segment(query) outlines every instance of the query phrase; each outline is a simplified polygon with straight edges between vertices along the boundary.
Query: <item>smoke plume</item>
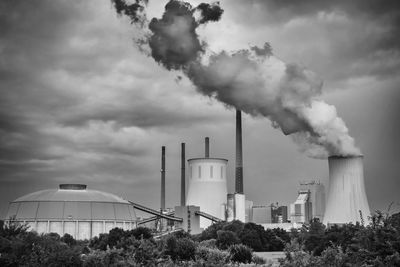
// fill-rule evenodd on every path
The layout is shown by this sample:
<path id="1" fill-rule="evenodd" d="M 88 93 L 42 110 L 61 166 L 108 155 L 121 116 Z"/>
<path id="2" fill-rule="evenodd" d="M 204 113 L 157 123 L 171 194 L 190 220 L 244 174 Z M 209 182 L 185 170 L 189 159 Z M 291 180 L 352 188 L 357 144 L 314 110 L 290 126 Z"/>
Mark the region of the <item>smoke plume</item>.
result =
<path id="1" fill-rule="evenodd" d="M 312 157 L 323 158 L 333 155 L 359 155 L 360 151 L 355 145 L 344 122 L 337 114 L 335 107 L 317 98 L 321 95 L 322 82 L 314 73 L 302 66 L 295 64 L 287 64 L 273 55 L 271 46 L 267 42 L 262 48 L 255 46 L 232 53 L 225 52 L 213 53 L 207 50 L 206 43 L 199 40 L 196 30 L 200 25 L 219 20 L 223 12 L 218 3 L 210 4 L 201 4 L 194 8 L 188 3 L 176 0 L 170 0 L 165 7 L 165 12 L 161 19 L 154 18 L 144 26 L 151 30 L 147 40 L 153 59 L 168 69 L 181 70 L 193 83 L 199 92 L 207 96 L 213 97 L 226 104 L 254 116 L 263 116 L 269 118 L 275 128 L 280 128 L 285 135 L 290 135 L 299 146 L 301 151 Z M 119 14 L 127 14 L 121 7 L 127 6 L 123 0 L 112 0 Z M 131 22 L 142 21 L 135 12 L 128 12 Z M 135 4 L 142 6 L 143 2 L 136 0 Z"/>

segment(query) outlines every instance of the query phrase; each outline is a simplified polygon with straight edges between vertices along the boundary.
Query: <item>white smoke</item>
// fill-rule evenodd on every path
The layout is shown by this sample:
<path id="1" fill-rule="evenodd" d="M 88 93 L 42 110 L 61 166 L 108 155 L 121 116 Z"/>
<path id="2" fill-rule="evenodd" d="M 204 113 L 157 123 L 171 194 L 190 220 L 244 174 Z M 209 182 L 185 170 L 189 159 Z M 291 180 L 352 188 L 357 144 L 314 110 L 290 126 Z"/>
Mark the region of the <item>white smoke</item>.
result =
<path id="1" fill-rule="evenodd" d="M 201 4 L 194 8 L 188 3 L 177 0 L 170 0 L 165 7 L 165 12 L 161 19 L 153 18 L 147 25 L 151 32 L 146 41 L 151 50 L 151 56 L 159 63 L 168 69 L 181 70 L 194 84 L 199 92 L 208 96 L 213 97 L 226 104 L 254 116 L 263 116 L 269 118 L 275 128 L 280 128 L 285 135 L 291 135 L 293 139 L 299 146 L 301 151 L 312 157 L 323 158 L 334 155 L 342 156 L 359 155 L 361 151 L 355 146 L 353 138 L 349 134 L 348 129 L 342 119 L 338 117 L 335 107 L 320 100 L 322 81 L 311 71 L 297 64 L 288 64 L 273 56 L 271 47 L 267 42 L 262 48 L 252 47 L 232 53 L 222 52 L 217 54 L 207 50 L 207 45 L 199 40 L 196 30 L 200 25 L 219 20 L 223 12 L 218 3 L 210 4 Z M 124 14 L 130 17 L 132 22 L 143 21 L 137 14 L 138 6 L 144 5 L 145 0 L 135 0 L 134 5 L 126 5 L 124 0 L 112 0 L 119 14 Z M 141 46 L 144 40 L 140 40 Z"/>
<path id="2" fill-rule="evenodd" d="M 287 64 L 274 56 L 260 55 L 250 50 L 244 50 L 233 54 L 221 53 L 210 57 L 207 64 L 194 63 L 187 69 L 187 74 L 201 93 L 212 96 L 225 103 L 252 115 L 261 115 L 269 118 L 272 122 L 273 126 L 282 130 L 284 134 L 292 136 L 294 141 L 299 145 L 301 151 L 306 153 L 309 157 L 324 158 L 333 155 L 360 155 L 360 150 L 355 147 L 353 138 L 349 136 L 348 129 L 342 119 L 338 117 L 335 107 L 327 104 L 318 98 L 321 94 L 322 82 L 313 72 L 301 66 L 294 64 Z"/>

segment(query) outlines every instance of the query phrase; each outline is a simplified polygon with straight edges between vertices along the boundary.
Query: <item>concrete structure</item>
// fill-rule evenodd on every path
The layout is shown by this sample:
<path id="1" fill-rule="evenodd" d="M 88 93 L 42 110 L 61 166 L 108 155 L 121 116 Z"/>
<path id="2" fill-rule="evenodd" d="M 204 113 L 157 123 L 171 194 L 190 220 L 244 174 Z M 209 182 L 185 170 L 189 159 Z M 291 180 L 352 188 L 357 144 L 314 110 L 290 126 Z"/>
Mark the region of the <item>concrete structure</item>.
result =
<path id="1" fill-rule="evenodd" d="M 227 184 L 226 173 L 228 160 L 220 158 L 196 158 L 188 160 L 189 166 L 189 181 L 188 190 L 186 198 L 186 206 L 190 205 L 199 206 L 201 211 L 209 214 L 224 220 L 226 219 L 221 213 L 221 205 L 226 204 L 227 200 Z M 210 225 L 211 225 L 211 221 L 204 218 L 200 218 L 200 227 L 204 229 Z"/>
<path id="2" fill-rule="evenodd" d="M 286 223 L 288 220 L 288 210 L 287 206 L 271 206 L 271 213 L 272 223 Z"/>
<path id="3" fill-rule="evenodd" d="M 46 233 L 55 232 L 62 236 L 67 233 L 78 239 L 89 239 L 102 233 L 107 233 L 113 228 L 118 227 L 127 230 L 132 229 L 136 227 L 136 217 L 134 209 L 129 202 L 115 195 L 109 193 L 87 189 L 86 185 L 74 184 L 61 184 L 58 189 L 53 189 L 38 191 L 21 197 L 11 202 L 8 209 L 7 218 L 14 217 L 18 221 L 25 222 L 29 225 L 31 230 L 37 231 L 39 233 Z"/>
<path id="4" fill-rule="evenodd" d="M 234 195 L 234 214 L 235 220 L 238 220 L 244 223 L 246 220 L 246 201 L 245 196 L 244 194 L 236 193 Z"/>
<path id="5" fill-rule="evenodd" d="M 235 218 L 235 211 L 234 198 L 234 194 L 228 194 L 227 197 L 226 214 L 226 220 L 229 222 L 233 221 Z"/>
<path id="6" fill-rule="evenodd" d="M 251 222 L 258 224 L 270 224 L 271 222 L 271 207 L 269 206 L 253 206 L 252 209 L 252 217 Z"/>
<path id="7" fill-rule="evenodd" d="M 236 110 L 236 154 L 235 181 L 235 193 L 242 194 L 244 194 L 243 173 L 243 165 L 242 144 L 242 127 L 241 116 L 241 112 L 240 110 Z"/>
<path id="8" fill-rule="evenodd" d="M 310 191 L 310 201 L 312 204 L 312 218 L 318 218 L 321 222 L 323 221 L 323 217 L 325 210 L 325 205 L 326 199 L 325 192 L 325 188 L 323 184 L 317 181 L 302 181 L 304 182 L 300 182 L 300 190 L 306 191 Z"/>
<path id="9" fill-rule="evenodd" d="M 252 216 L 252 213 L 253 201 L 249 200 L 246 199 L 245 204 L 245 222 L 248 223 L 246 222 L 251 222 L 253 214 Z"/>
<path id="10" fill-rule="evenodd" d="M 200 207 L 196 206 L 179 206 L 175 207 L 175 216 L 180 218 L 184 218 L 182 223 L 175 223 L 176 226 L 181 228 L 185 231 L 189 232 L 191 234 L 197 234 L 201 233 L 200 224 L 200 216 L 195 214 L 198 211 L 200 211 Z"/>
<path id="11" fill-rule="evenodd" d="M 265 228 L 263 229 L 274 229 L 279 228 L 284 230 L 288 232 L 290 232 L 292 228 L 298 229 L 302 228 L 303 224 L 291 223 L 268 223 L 264 224 L 260 224 Z"/>
<path id="12" fill-rule="evenodd" d="M 297 198 L 295 202 L 291 204 L 290 205 L 290 219 L 292 223 L 308 223 L 312 218 L 312 204 L 310 200 L 310 191 L 308 190 L 300 190 Z"/>
<path id="13" fill-rule="evenodd" d="M 324 224 L 337 224 L 363 222 L 367 225 L 367 217 L 370 216 L 370 211 L 365 190 L 363 168 L 363 156 L 353 156 L 345 157 L 333 156 L 328 159 L 329 165 L 329 190 L 325 214 L 323 220 Z"/>

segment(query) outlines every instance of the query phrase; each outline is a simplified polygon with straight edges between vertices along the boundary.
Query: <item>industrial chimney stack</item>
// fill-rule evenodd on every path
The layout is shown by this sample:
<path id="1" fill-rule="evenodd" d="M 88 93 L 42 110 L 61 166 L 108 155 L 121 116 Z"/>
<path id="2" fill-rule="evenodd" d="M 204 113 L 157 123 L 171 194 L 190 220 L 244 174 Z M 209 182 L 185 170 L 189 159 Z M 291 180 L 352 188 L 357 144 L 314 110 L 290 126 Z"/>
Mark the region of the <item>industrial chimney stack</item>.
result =
<path id="1" fill-rule="evenodd" d="M 164 211 L 165 209 L 165 146 L 162 146 L 162 150 L 161 165 L 161 211 Z"/>
<path id="2" fill-rule="evenodd" d="M 186 189 L 185 180 L 185 143 L 181 143 L 181 202 L 181 206 L 185 206 L 186 204 L 185 194 Z"/>
<path id="3" fill-rule="evenodd" d="M 242 147 L 242 129 L 241 116 L 241 112 L 240 110 L 236 110 L 236 158 L 235 179 L 235 193 L 243 194 L 244 193 L 243 184 L 243 168 Z"/>
<path id="4" fill-rule="evenodd" d="M 235 179 L 235 183 L 234 206 L 234 216 L 235 220 L 238 220 L 244 222 L 246 221 L 246 214 L 245 210 L 246 205 L 246 201 L 244 193 L 243 174 L 243 168 L 242 145 L 242 130 L 241 111 L 236 109 L 236 158 Z"/>

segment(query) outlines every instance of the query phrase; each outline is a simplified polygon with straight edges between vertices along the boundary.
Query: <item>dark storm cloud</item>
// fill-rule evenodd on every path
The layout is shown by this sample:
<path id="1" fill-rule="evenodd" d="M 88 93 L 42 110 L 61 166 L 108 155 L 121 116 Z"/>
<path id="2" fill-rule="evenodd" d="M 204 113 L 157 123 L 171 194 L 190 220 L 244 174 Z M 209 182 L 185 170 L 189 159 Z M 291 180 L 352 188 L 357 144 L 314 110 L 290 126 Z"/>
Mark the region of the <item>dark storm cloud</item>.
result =
<path id="1" fill-rule="evenodd" d="M 23 1 L 0 1 L 0 181 L 39 179 L 38 176 L 48 179 L 79 177 L 90 179 L 100 172 L 99 179 L 104 180 L 114 175 L 122 179 L 134 173 L 143 177 L 148 168 L 144 162 L 149 152 L 149 144 L 164 137 L 151 128 L 167 128 L 172 129 L 178 125 L 191 125 L 197 121 L 206 121 L 208 116 L 196 110 L 183 112 L 180 108 L 191 106 L 191 99 L 177 99 L 172 95 L 162 93 L 163 86 L 173 88 L 177 86 L 173 79 L 169 82 L 162 81 L 167 74 L 159 68 L 149 68 L 145 60 L 141 59 L 141 64 L 126 62 L 134 57 L 126 47 L 130 48 L 129 37 L 122 41 L 116 25 L 120 22 L 114 15 L 112 6 L 98 5 L 96 1 L 79 2 L 43 0 Z"/>
<path id="2" fill-rule="evenodd" d="M 179 69 L 198 58 L 199 54 L 204 53 L 205 49 L 205 44 L 200 42 L 199 38 L 196 32 L 196 28 L 201 24 L 205 24 L 209 21 L 215 21 L 219 20 L 223 12 L 218 4 L 211 5 L 207 4 L 200 4 L 197 8 L 193 8 L 189 3 L 181 1 L 171 0 L 166 4 L 164 13 L 161 19 L 153 18 L 149 24 L 149 28 L 152 34 L 149 40 L 149 45 L 151 49 L 152 56 L 157 62 L 161 63 L 168 69 Z M 198 9 L 201 15 L 199 20 L 195 20 L 194 13 Z"/>
<path id="3" fill-rule="evenodd" d="M 332 60 L 322 64 L 317 62 L 315 67 L 325 72 L 330 72 L 323 75 L 335 79 L 348 78 L 352 76 L 373 75 L 384 78 L 388 76 L 396 75 L 400 66 L 400 2 L 395 0 L 382 1 L 376 0 L 337 1 L 317 0 L 292 1 L 287 0 L 254 0 L 250 1 L 228 1 L 232 7 L 233 17 L 236 23 L 256 28 L 265 26 L 278 28 L 286 26 L 295 27 L 286 37 L 287 41 L 293 38 L 292 49 L 302 55 L 309 53 L 308 57 L 318 57 L 321 48 L 323 54 L 326 50 L 330 53 L 321 56 L 329 56 Z M 307 47 L 298 43 L 300 38 L 310 38 L 315 41 Z M 321 40 L 329 41 L 325 46 L 317 42 Z M 322 57 L 312 61 L 323 61 Z M 295 24 L 303 24 L 296 28 Z M 272 41 L 273 46 L 277 42 Z"/>

